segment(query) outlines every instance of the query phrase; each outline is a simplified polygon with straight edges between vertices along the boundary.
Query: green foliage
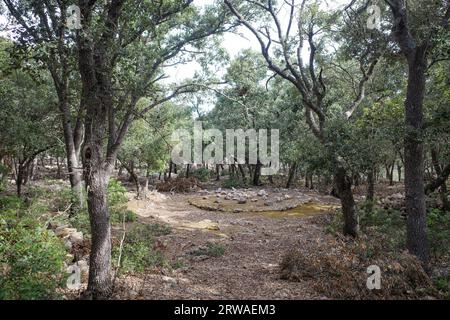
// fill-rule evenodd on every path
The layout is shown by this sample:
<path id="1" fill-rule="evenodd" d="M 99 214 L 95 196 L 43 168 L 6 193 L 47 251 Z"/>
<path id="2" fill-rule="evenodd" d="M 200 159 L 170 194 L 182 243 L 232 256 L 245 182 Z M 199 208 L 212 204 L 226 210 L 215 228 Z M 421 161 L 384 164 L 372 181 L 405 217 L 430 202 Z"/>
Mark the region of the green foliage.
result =
<path id="1" fill-rule="evenodd" d="M 8 172 L 7 167 L 2 165 L 0 162 L 0 192 L 2 192 L 6 190 L 6 179 Z"/>
<path id="2" fill-rule="evenodd" d="M 108 185 L 107 195 L 108 203 L 109 208 L 112 209 L 116 208 L 126 203 L 128 199 L 125 195 L 126 191 L 125 187 L 121 184 L 121 182 L 115 179 L 111 179 Z"/>
<path id="3" fill-rule="evenodd" d="M 119 180 L 111 179 L 108 188 L 108 203 L 110 214 L 112 224 L 118 224 L 122 223 L 125 217 L 125 222 L 133 222 L 137 220 L 137 215 L 133 212 L 125 207 L 128 200 L 126 196 L 126 190 Z"/>
<path id="4" fill-rule="evenodd" d="M 207 182 L 210 180 L 211 176 L 211 172 L 209 169 L 205 168 L 200 168 L 193 173 L 194 177 L 196 177 L 199 181 L 203 182 Z"/>
<path id="5" fill-rule="evenodd" d="M 240 179 L 239 179 L 235 177 L 229 177 L 229 178 L 223 181 L 222 183 L 222 187 L 225 188 L 230 189 L 235 188 L 239 188 L 245 185 L 244 184 Z"/>
<path id="6" fill-rule="evenodd" d="M 59 298 L 57 290 L 64 282 L 66 276 L 64 270 L 64 261 L 66 252 L 62 243 L 53 233 L 47 230 L 33 217 L 37 214 L 27 215 L 21 219 L 18 212 L 24 209 L 23 202 L 16 198 L 0 198 L 0 276 L 0 299 L 24 299 L 28 300 L 43 299 L 52 299 Z"/>
<path id="7" fill-rule="evenodd" d="M 121 260 L 121 272 L 127 273 L 132 272 L 143 272 L 145 269 L 158 266 L 161 267 L 171 267 L 170 263 L 167 260 L 162 252 L 154 249 L 154 245 L 157 237 L 170 234 L 171 230 L 169 227 L 157 224 L 152 224 L 150 225 L 138 225 L 127 234 L 124 242 Z M 117 261 L 119 256 L 120 248 L 119 246 L 114 246 L 113 251 L 113 261 Z"/>
<path id="8" fill-rule="evenodd" d="M 205 247 L 201 247 L 191 253 L 192 255 L 197 256 L 201 256 L 218 257 L 223 256 L 225 253 L 225 247 L 221 244 L 212 242 L 208 242 Z"/>
<path id="9" fill-rule="evenodd" d="M 449 299 L 450 297 L 450 283 L 449 279 L 442 277 L 435 279 L 434 283 L 436 287 L 436 289 L 440 291 L 446 299 Z"/>
<path id="10" fill-rule="evenodd" d="M 433 255 L 437 257 L 446 255 L 444 256 L 450 257 L 450 214 L 443 212 L 438 209 L 432 209 L 428 214 L 428 226 L 430 247 Z"/>

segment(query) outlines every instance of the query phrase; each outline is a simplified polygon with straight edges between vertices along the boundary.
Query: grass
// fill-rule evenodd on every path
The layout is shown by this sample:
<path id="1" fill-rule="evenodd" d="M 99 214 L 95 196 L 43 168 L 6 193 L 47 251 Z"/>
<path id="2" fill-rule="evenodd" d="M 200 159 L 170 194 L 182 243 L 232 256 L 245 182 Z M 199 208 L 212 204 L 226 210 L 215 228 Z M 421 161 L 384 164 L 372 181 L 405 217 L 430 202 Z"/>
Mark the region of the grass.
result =
<path id="1" fill-rule="evenodd" d="M 205 247 L 201 247 L 191 252 L 191 255 L 196 256 L 219 257 L 224 255 L 226 250 L 224 246 L 221 244 L 216 243 L 212 242 L 208 242 Z"/>
<path id="2" fill-rule="evenodd" d="M 144 272 L 146 269 L 154 267 L 164 267 L 173 268 L 172 264 L 168 261 L 163 252 L 154 248 L 157 238 L 171 233 L 171 229 L 165 225 L 155 224 L 148 225 L 139 225 L 135 227 L 126 235 L 123 247 L 120 272 L 125 273 L 140 272 Z M 116 264 L 119 256 L 119 244 L 113 247 L 113 260 Z"/>

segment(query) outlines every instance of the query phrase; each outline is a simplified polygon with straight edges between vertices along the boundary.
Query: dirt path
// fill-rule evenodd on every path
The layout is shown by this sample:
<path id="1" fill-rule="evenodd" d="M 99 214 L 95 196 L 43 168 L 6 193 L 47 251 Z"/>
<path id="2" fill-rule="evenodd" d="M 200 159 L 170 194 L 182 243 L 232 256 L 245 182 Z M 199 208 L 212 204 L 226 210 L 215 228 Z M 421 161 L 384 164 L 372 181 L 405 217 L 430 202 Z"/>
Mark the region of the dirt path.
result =
<path id="1" fill-rule="evenodd" d="M 139 223 L 166 223 L 172 227 L 172 233 L 159 239 L 158 245 L 172 261 L 179 261 L 184 266 L 174 271 L 161 270 L 149 273 L 140 278 L 129 276 L 125 280 L 130 290 L 123 290 L 131 293 L 128 298 L 141 299 L 303 299 L 322 298 L 314 292 L 309 282 L 291 283 L 279 279 L 278 268 L 283 254 L 292 247 L 321 240 L 327 234 L 311 221 L 311 211 L 306 215 L 295 215 L 283 214 L 277 215 L 261 213 L 230 213 L 205 211 L 188 204 L 189 195 L 168 195 L 156 194 L 145 200 L 131 200 L 128 207 L 139 215 Z M 217 257 L 197 257 L 189 253 L 209 242 L 217 243 L 226 248 L 224 255 Z M 316 193 L 312 195 L 321 203 L 335 203 L 331 198 L 319 199 Z"/>

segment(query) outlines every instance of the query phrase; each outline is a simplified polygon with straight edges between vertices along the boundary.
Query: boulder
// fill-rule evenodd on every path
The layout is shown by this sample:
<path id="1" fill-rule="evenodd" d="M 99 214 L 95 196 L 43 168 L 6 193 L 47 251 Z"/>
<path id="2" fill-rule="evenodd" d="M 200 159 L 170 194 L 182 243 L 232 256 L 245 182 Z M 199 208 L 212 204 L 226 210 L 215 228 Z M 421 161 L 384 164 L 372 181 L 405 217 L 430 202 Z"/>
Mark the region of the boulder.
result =
<path id="1" fill-rule="evenodd" d="M 57 228 L 56 228 L 54 232 L 57 237 L 64 238 L 68 236 L 72 233 L 78 232 L 77 231 L 77 230 L 73 228 L 69 228 L 68 226 L 62 226 Z"/>
<path id="2" fill-rule="evenodd" d="M 69 235 L 69 238 L 73 245 L 74 244 L 82 244 L 84 240 L 83 234 L 80 230 L 80 232 L 74 232 Z"/>

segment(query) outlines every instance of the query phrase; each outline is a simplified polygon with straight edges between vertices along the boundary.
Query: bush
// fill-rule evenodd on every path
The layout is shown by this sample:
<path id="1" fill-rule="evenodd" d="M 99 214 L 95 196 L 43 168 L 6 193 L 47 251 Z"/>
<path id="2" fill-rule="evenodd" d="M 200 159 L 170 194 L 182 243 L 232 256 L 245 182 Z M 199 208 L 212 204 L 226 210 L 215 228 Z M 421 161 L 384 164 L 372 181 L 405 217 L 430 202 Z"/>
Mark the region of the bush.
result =
<path id="1" fill-rule="evenodd" d="M 225 188 L 230 189 L 235 188 L 239 188 L 244 186 L 244 183 L 240 180 L 236 178 L 232 177 L 230 177 L 230 178 L 222 182 L 222 187 Z"/>
<path id="2" fill-rule="evenodd" d="M 136 221 L 138 217 L 137 214 L 130 210 L 126 210 L 120 211 L 116 210 L 111 213 L 111 222 L 114 224 L 121 224 L 125 217 L 125 222 L 127 223 L 134 222 Z"/>
<path id="3" fill-rule="evenodd" d="M 197 170 L 196 170 L 193 175 L 201 182 L 207 182 L 209 181 L 211 176 L 211 172 L 209 169 L 205 168 L 201 168 Z"/>
<path id="4" fill-rule="evenodd" d="M 0 300 L 21 299 L 30 300 L 59 298 L 57 288 L 63 285 L 66 275 L 64 269 L 64 261 L 66 254 L 63 244 L 53 233 L 41 226 L 35 218 L 35 214 L 21 218 L 18 212 L 23 209 L 23 203 L 15 198 L 6 199 L 4 198 L 0 200 L 2 208 L 6 207 L 6 211 L 1 210 L 0 221 Z"/>
<path id="5" fill-rule="evenodd" d="M 6 166 L 3 166 L 0 162 L 0 192 L 2 192 L 6 190 L 6 179 L 8 172 L 8 170 Z"/>
<path id="6" fill-rule="evenodd" d="M 441 257 L 443 256 L 450 257 L 450 214 L 443 212 L 438 209 L 432 209 L 428 214 L 428 225 L 430 246 L 432 253 L 435 257 Z"/>
<path id="7" fill-rule="evenodd" d="M 169 234 L 171 233 L 171 229 L 167 226 L 156 224 L 152 224 L 150 225 L 139 225 L 137 226 L 127 234 L 124 242 L 121 260 L 121 272 L 127 273 L 132 272 L 144 272 L 146 268 L 157 267 L 170 267 L 170 265 L 162 252 L 154 249 L 155 242 L 157 237 Z M 118 260 L 120 247 L 116 244 L 113 248 L 113 262 Z"/>
<path id="8" fill-rule="evenodd" d="M 112 208 L 119 207 L 125 204 L 128 200 L 126 196 L 125 197 L 126 189 L 119 180 L 111 179 L 108 186 L 107 193 L 108 204 L 109 208 Z"/>
<path id="9" fill-rule="evenodd" d="M 225 253 L 225 247 L 221 244 L 210 242 L 208 242 L 205 247 L 201 247 L 191 252 L 191 255 L 196 256 L 201 256 L 218 257 L 223 256 Z"/>

